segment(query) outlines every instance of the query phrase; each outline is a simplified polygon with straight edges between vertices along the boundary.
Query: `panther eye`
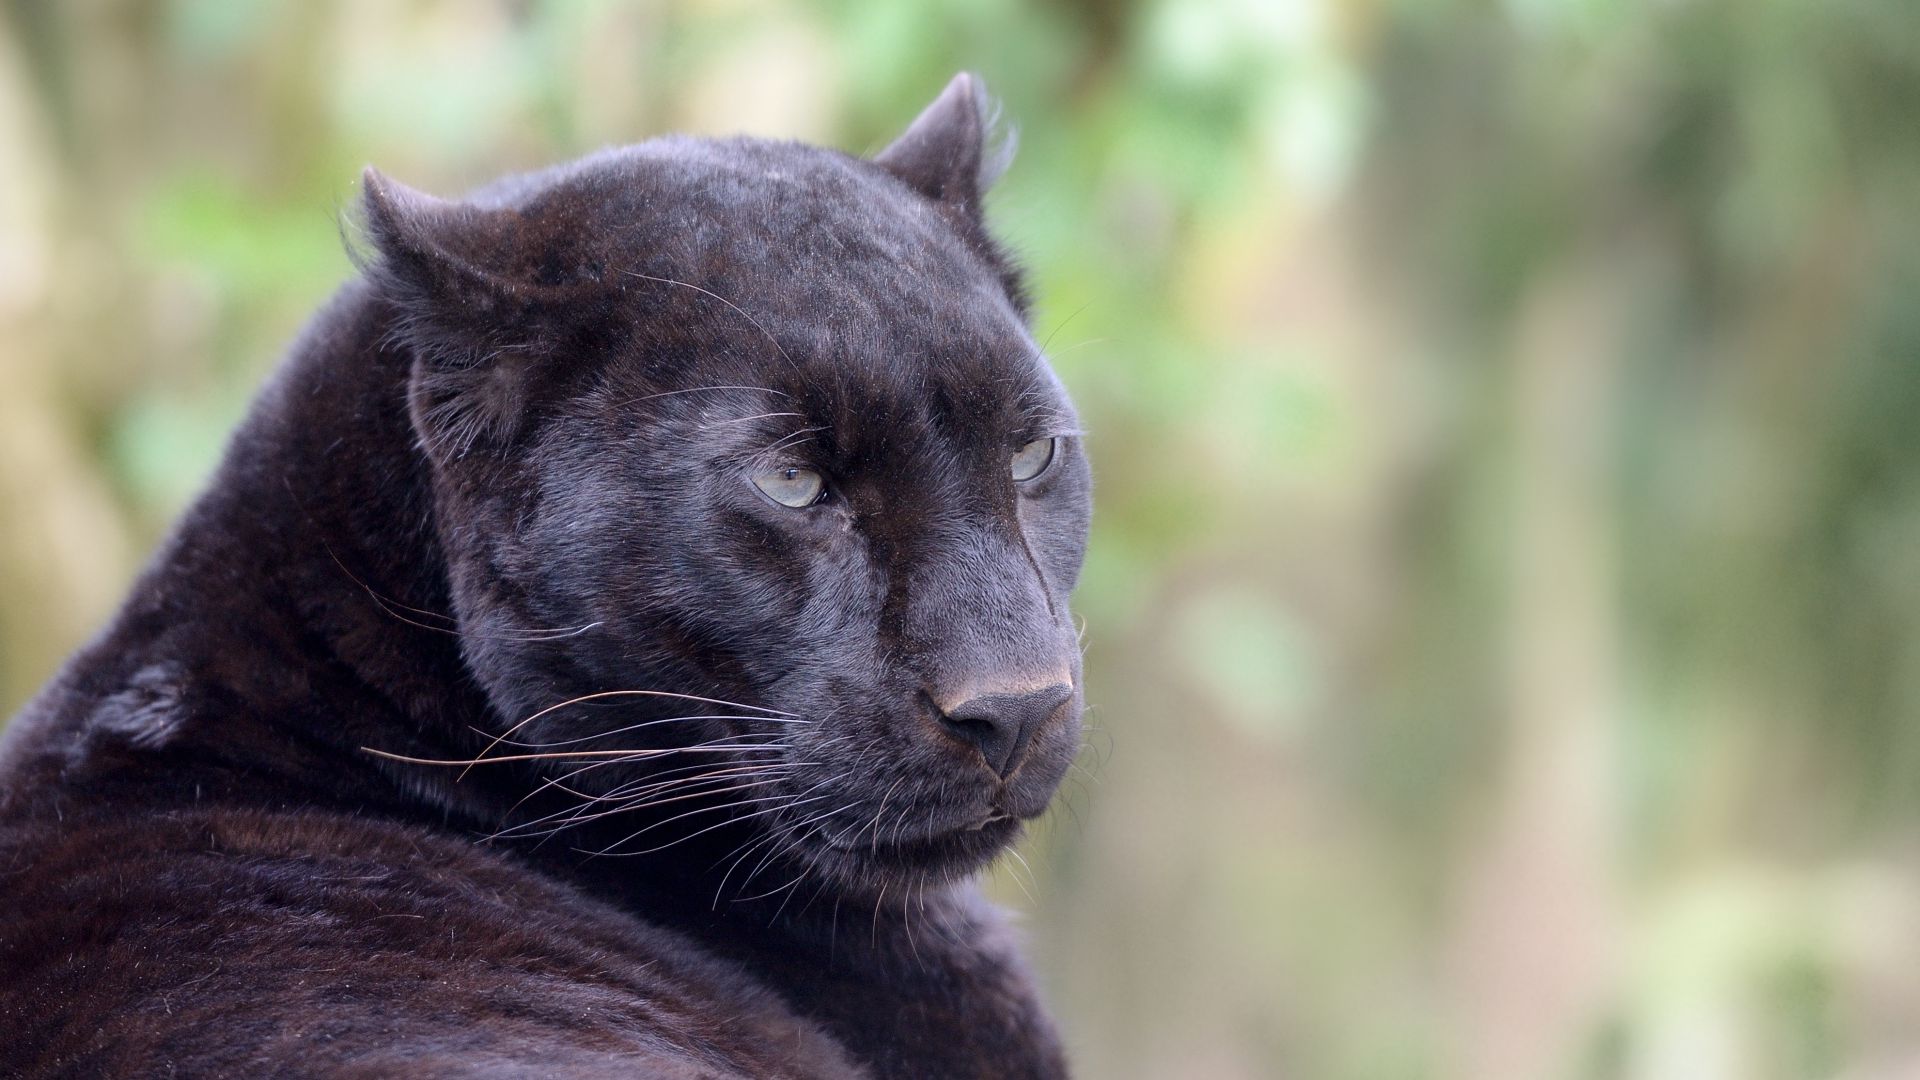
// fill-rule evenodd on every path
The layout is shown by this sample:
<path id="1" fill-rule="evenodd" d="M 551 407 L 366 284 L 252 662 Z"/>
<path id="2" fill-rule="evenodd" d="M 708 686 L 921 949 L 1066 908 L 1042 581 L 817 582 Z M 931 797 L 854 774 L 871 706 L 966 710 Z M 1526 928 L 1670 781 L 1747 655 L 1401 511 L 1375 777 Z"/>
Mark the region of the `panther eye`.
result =
<path id="1" fill-rule="evenodd" d="M 1055 455 L 1057 438 L 1042 438 L 1026 443 L 1013 454 L 1011 462 L 1011 472 L 1014 480 L 1022 482 L 1031 480 L 1042 474 L 1051 463 Z"/>
<path id="2" fill-rule="evenodd" d="M 781 467 L 755 473 L 750 478 L 757 488 L 776 503 L 793 508 L 804 508 L 819 501 L 824 492 L 824 478 L 817 471 L 796 467 Z"/>

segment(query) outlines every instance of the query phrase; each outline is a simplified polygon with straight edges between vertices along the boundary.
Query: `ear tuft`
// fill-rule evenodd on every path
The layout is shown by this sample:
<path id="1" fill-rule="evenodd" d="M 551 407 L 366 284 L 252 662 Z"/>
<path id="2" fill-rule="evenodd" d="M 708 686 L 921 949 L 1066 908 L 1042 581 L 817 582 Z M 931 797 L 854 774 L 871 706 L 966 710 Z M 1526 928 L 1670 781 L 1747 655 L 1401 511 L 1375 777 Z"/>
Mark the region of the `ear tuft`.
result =
<path id="1" fill-rule="evenodd" d="M 982 113 L 982 152 L 976 180 L 977 191 L 983 195 L 1011 166 L 1016 156 L 1020 142 L 1018 127 L 1005 117 L 1003 106 L 999 99 L 989 96 L 982 82 L 978 100 Z"/>
<path id="2" fill-rule="evenodd" d="M 895 142 L 874 157 L 875 162 L 932 200 L 954 204 L 976 213 L 985 190 L 1010 164 L 1017 141 L 1010 128 L 1001 127 L 1000 110 L 977 75 L 961 71 Z"/>

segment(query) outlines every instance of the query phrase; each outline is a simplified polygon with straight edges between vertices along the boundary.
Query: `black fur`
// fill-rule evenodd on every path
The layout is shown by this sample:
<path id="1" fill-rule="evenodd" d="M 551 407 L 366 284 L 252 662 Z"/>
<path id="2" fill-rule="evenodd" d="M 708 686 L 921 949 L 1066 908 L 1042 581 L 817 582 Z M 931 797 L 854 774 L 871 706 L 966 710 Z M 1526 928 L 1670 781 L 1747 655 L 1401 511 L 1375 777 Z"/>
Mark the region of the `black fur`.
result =
<path id="1" fill-rule="evenodd" d="M 610 151 L 445 203 L 367 173 L 360 275 L 314 320 L 234 438 L 222 467 L 108 626 L 11 725 L 0 768 L 0 1073 L 11 1076 L 1055 1077 L 1066 1074 L 1058 1043 L 1002 924 L 969 879 L 1044 808 L 1078 747 L 1079 663 L 1067 603 L 1089 526 L 1089 479 L 1069 403 L 1026 330 L 1023 286 L 980 220 L 980 194 L 997 161 L 978 83 L 964 75 L 874 162 L 790 143 L 667 139 Z M 789 467 L 828 477 L 821 502 L 793 509 L 762 495 L 752 476 Z M 1021 484 L 1008 471 L 1017 447 L 1057 437 L 1051 468 Z"/>

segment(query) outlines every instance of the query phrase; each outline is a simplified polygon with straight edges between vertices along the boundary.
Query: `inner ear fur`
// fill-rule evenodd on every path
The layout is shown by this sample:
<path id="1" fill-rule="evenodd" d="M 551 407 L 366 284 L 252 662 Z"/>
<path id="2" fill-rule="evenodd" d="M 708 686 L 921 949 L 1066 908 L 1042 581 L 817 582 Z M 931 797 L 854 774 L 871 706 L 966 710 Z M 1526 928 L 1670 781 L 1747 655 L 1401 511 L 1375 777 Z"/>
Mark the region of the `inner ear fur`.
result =
<path id="1" fill-rule="evenodd" d="M 959 72 L 896 140 L 874 157 L 873 161 L 930 199 L 964 208 L 977 217 L 982 196 L 1010 163 L 1018 141 L 1012 129 L 1001 124 L 999 110 L 979 77 L 969 72 Z"/>

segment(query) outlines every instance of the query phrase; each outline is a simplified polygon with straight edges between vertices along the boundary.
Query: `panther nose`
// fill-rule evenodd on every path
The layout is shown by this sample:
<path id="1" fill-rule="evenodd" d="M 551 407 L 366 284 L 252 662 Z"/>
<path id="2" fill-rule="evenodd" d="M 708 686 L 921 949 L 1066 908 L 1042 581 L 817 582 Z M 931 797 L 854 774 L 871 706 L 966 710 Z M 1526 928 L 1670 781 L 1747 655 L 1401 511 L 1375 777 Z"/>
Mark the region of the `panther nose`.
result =
<path id="1" fill-rule="evenodd" d="M 1072 685 L 1061 683 L 1030 691 L 980 694 L 944 711 L 941 718 L 948 732 L 961 741 L 979 749 L 989 767 L 1004 779 L 1019 764 L 1034 733 L 1072 695 Z"/>

